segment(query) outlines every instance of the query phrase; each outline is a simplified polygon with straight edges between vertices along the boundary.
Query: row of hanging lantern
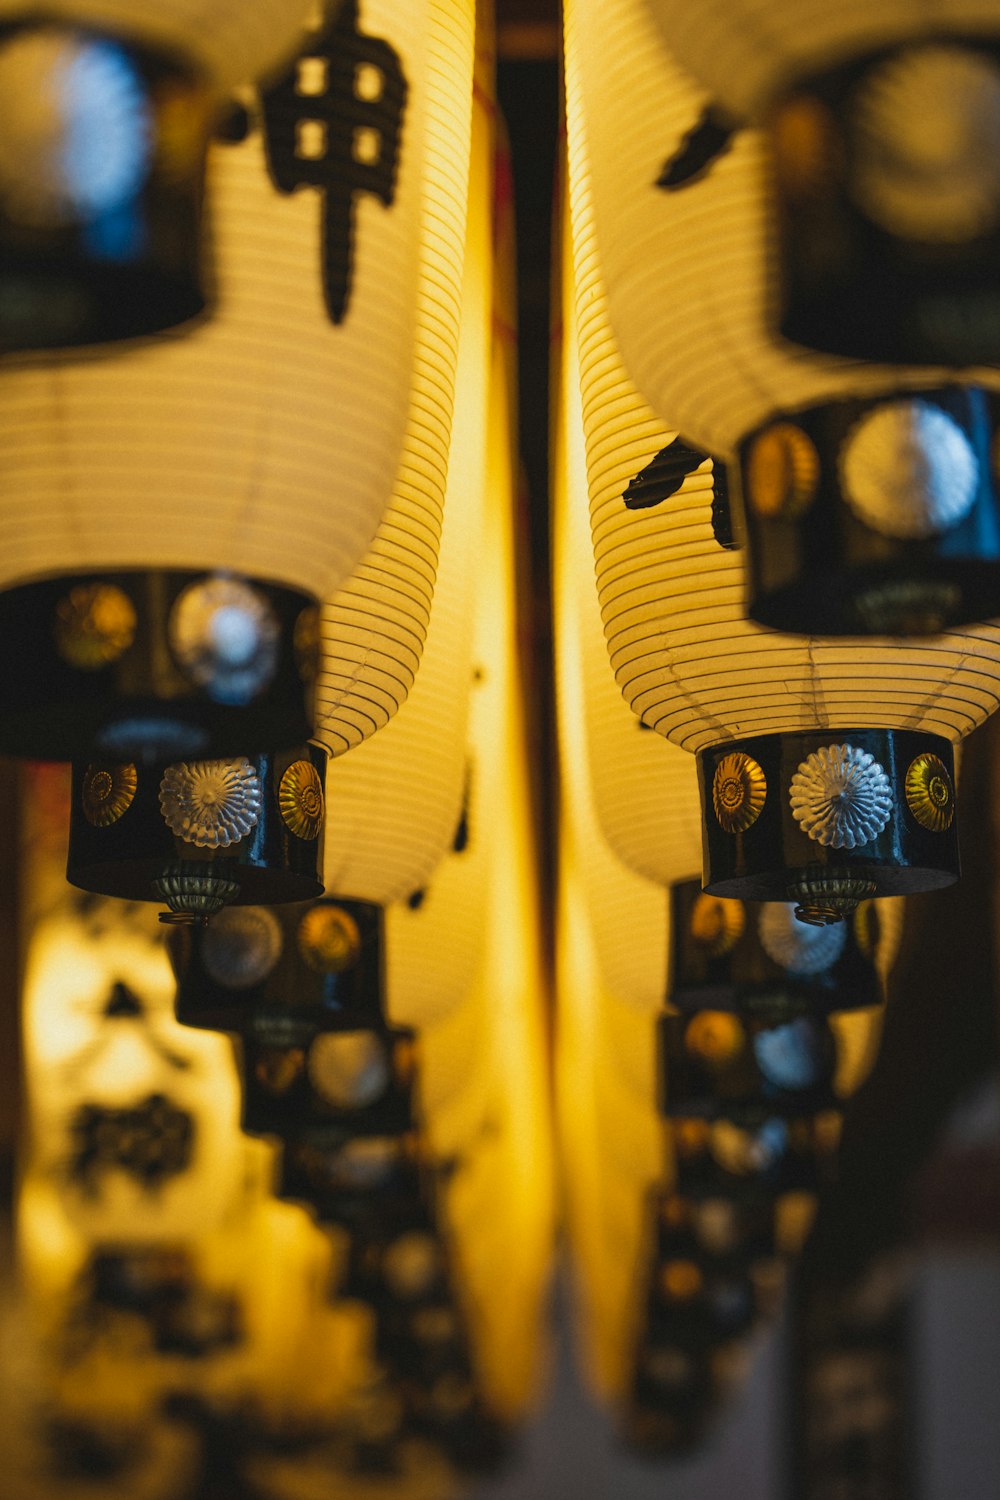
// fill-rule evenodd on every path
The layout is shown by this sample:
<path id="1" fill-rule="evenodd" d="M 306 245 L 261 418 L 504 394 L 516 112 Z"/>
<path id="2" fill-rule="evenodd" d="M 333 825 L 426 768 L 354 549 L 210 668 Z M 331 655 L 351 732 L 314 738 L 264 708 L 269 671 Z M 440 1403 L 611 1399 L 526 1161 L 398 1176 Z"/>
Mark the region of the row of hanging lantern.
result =
<path id="1" fill-rule="evenodd" d="M 148 1463 L 157 1483 L 195 1497 L 239 1481 L 276 1500 L 319 1484 L 325 1493 L 364 1494 L 368 1478 L 392 1476 L 400 1493 L 445 1495 L 459 1470 L 492 1463 L 534 1388 L 550 1229 L 537 911 L 515 617 L 511 203 L 492 192 L 495 136 L 489 27 L 480 16 L 467 229 L 459 235 L 449 214 L 464 170 L 457 147 L 443 148 L 426 216 L 465 269 L 456 283 L 452 254 L 423 283 L 433 332 L 421 334 L 396 487 L 366 556 L 309 627 L 320 648 L 316 741 L 230 761 L 82 760 L 73 769 L 69 875 L 76 884 L 142 901 L 165 896 L 179 921 L 169 933 L 181 1030 L 147 1022 L 144 983 L 164 965 L 141 908 L 130 907 L 148 963 L 126 983 L 115 978 L 127 935 L 110 902 L 78 897 L 106 937 L 106 963 L 87 923 L 63 953 L 42 924 L 32 938 L 29 1075 L 59 1074 L 64 1097 L 49 1118 L 32 1111 L 39 1141 L 66 1143 L 66 1100 L 82 1075 L 48 1056 L 95 967 L 95 1007 L 78 1039 L 84 1053 L 122 1050 L 114 1100 L 100 1096 L 82 1123 L 97 1235 L 113 1239 L 103 1277 L 121 1303 L 128 1278 L 157 1281 L 144 1303 L 124 1309 L 155 1339 L 165 1297 L 176 1322 L 202 1284 L 175 1261 L 164 1270 L 185 1286 L 161 1289 L 165 1237 L 208 1228 L 227 1210 L 217 1179 L 225 1162 L 249 1152 L 265 1191 L 264 1217 L 301 1245 L 299 1258 L 278 1253 L 261 1227 L 227 1215 L 244 1264 L 270 1284 L 241 1286 L 229 1331 L 262 1299 L 280 1320 L 279 1283 L 291 1282 L 304 1315 L 234 1370 L 199 1350 L 198 1379 L 180 1378 L 176 1362 L 136 1370 L 134 1423 L 108 1421 L 116 1384 L 129 1379 L 129 1359 L 107 1361 L 102 1382 L 73 1377 L 84 1472 L 105 1432 L 116 1481 L 141 1493 Z M 234 1090 L 218 1089 L 213 1110 L 228 1117 L 213 1135 L 174 1097 L 141 1097 L 145 1071 L 136 1065 L 136 1027 L 147 1040 L 154 1071 L 225 1042 L 197 1033 L 219 1028 L 237 1037 L 244 1130 L 280 1143 L 275 1161 L 233 1135 Z M 427 47 L 452 39 L 437 66 L 443 101 L 471 32 L 465 9 L 428 6 Z M 148 1246 L 132 1246 L 133 1154 L 143 1187 L 171 1211 L 147 1218 Z M 485 549 L 493 560 L 489 579 L 475 585 L 474 560 Z M 37 1494 L 38 1467 L 24 1482 L 25 1500 Z M 498 1306 L 493 1292 L 502 1278 L 511 1296 Z M 461 117 L 461 86 L 447 106 Z M 205 1270 L 200 1240 L 190 1265 Z"/>
<path id="2" fill-rule="evenodd" d="M 631 1445 L 648 1454 L 676 1454 L 699 1444 L 726 1395 L 745 1379 L 756 1333 L 779 1306 L 786 1265 L 801 1246 L 819 1189 L 832 1173 L 843 1103 L 864 1078 L 878 1033 L 883 984 L 901 932 L 899 902 L 864 903 L 849 922 L 820 927 L 796 922 L 790 903 L 749 903 L 704 893 L 697 879 L 701 840 L 695 770 L 686 752 L 647 731 L 622 699 L 605 648 L 584 497 L 588 484 L 575 259 L 567 212 L 563 214 L 560 338 L 554 372 L 554 579 L 561 785 L 558 979 L 560 1055 L 559 1096 L 569 1187 L 569 1224 L 594 1375 Z M 640 421 L 631 437 L 641 449 L 647 434 Z M 581 1121 L 581 1099 L 590 1097 L 594 1110 Z"/>

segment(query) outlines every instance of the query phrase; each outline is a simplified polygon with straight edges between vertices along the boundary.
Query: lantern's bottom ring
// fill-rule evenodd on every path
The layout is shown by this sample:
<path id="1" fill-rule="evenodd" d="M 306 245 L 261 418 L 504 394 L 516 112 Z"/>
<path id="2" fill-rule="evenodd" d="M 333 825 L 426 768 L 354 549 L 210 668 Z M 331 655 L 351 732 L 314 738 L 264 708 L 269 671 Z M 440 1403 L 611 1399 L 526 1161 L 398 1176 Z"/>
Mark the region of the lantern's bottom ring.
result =
<path id="1" fill-rule="evenodd" d="M 794 915 L 799 921 L 812 926 L 826 926 L 842 921 L 853 912 L 862 901 L 876 895 L 877 885 L 873 879 L 851 874 L 844 870 L 819 868 L 799 873 L 788 885 L 788 898 L 796 902 Z"/>

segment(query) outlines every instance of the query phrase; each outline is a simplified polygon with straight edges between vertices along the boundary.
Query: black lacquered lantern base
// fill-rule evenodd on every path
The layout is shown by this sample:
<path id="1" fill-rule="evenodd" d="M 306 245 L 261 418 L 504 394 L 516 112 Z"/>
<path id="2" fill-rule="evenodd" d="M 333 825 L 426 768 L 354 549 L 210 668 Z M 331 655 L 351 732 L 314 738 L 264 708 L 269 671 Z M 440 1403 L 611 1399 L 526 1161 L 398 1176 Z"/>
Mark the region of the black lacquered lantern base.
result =
<path id="1" fill-rule="evenodd" d="M 994 364 L 1000 354 L 1000 207 L 995 170 L 995 102 L 1000 93 L 1000 47 L 988 38 L 937 38 L 875 52 L 799 84 L 773 110 L 767 126 L 775 163 L 781 293 L 776 319 L 785 338 L 821 352 L 897 364 Z M 935 151 L 927 153 L 926 131 L 937 134 Z"/>
<path id="2" fill-rule="evenodd" d="M 158 333 L 192 319 L 204 309 L 201 224 L 205 156 L 213 105 L 204 84 L 175 61 L 63 23 L 31 20 L 0 27 L 0 81 L 16 75 L 25 109 L 9 100 L 4 109 L 5 150 L 0 155 L 0 353 L 103 344 Z M 33 94 L 51 101 L 46 139 L 41 138 Z"/>
<path id="3" fill-rule="evenodd" d="M 222 911 L 205 926 L 174 929 L 167 944 L 177 980 L 175 1015 L 180 1023 L 196 1028 L 251 1033 L 270 1026 L 283 1029 L 284 1038 L 309 1039 L 319 1030 L 355 1030 L 384 1025 L 384 908 L 371 903 L 324 898 L 304 905 L 283 905 L 273 910 L 239 907 Z"/>
<path id="4" fill-rule="evenodd" d="M 220 887 L 219 904 L 263 906 L 312 898 L 322 891 L 324 748 L 311 744 L 294 750 L 234 759 L 153 766 L 107 762 L 74 764 L 67 879 L 79 888 L 128 900 L 167 902 L 173 913 L 201 918 L 212 911 L 187 900 L 187 893 L 205 884 Z"/>
<path id="5" fill-rule="evenodd" d="M 300 744 L 313 732 L 312 700 L 318 649 L 316 601 L 298 591 L 226 573 L 126 571 L 56 577 L 0 592 L 0 752 L 52 760 L 80 760 L 100 755 L 119 760 L 153 761 L 192 756 L 237 755 Z"/>
<path id="6" fill-rule="evenodd" d="M 819 1015 L 874 1006 L 883 999 L 881 980 L 874 962 L 881 923 L 877 904 L 865 901 L 842 926 L 825 933 L 798 922 L 790 912 L 772 903 L 739 903 L 703 893 L 700 881 L 676 882 L 671 888 L 671 962 L 668 1000 L 671 1006 L 686 1013 L 708 1010 L 729 1011 L 763 1020 L 778 1020 L 801 1015 Z"/>
<path id="7" fill-rule="evenodd" d="M 961 624 L 993 618 L 1000 612 L 1000 505 L 995 456 L 1000 414 L 997 398 L 978 388 L 954 385 L 841 401 L 777 416 L 744 440 L 739 451 L 742 516 L 749 554 L 748 613 L 755 621 L 787 632 L 822 635 L 931 635 Z"/>
<path id="8" fill-rule="evenodd" d="M 908 731 L 838 729 L 764 736 L 717 745 L 697 756 L 703 818 L 704 889 L 714 895 L 761 901 L 795 901 L 800 919 L 820 925 L 844 919 L 867 897 L 904 895 L 943 888 L 959 878 L 952 746 L 940 737 Z"/>

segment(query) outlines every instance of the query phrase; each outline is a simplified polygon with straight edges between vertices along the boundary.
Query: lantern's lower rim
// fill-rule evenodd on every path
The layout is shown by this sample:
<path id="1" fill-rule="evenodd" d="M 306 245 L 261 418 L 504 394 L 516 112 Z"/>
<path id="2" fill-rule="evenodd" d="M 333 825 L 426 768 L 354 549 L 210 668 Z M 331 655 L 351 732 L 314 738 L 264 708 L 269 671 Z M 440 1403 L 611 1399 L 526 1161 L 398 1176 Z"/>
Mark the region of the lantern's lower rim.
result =
<path id="1" fill-rule="evenodd" d="M 860 899 L 874 899 L 893 896 L 904 896 L 943 889 L 955 883 L 959 877 L 956 871 L 928 866 L 910 866 L 901 868 L 878 864 L 846 861 L 821 866 L 832 874 L 844 873 L 870 880 L 876 888 Z M 767 902 L 787 902 L 795 898 L 789 894 L 790 883 L 799 875 L 806 877 L 810 872 L 810 865 L 785 869 L 774 869 L 753 874 L 724 878 L 705 884 L 703 890 L 712 895 Z"/>
<path id="2" fill-rule="evenodd" d="M 747 605 L 748 617 L 757 623 L 787 633 L 837 637 L 876 636 L 934 636 L 952 628 L 978 623 L 1000 615 L 1000 560 L 926 559 L 924 545 L 912 542 L 891 567 L 838 568 L 821 565 L 803 569 L 794 580 L 783 587 L 771 589 L 751 584 Z"/>
<path id="3" fill-rule="evenodd" d="M 118 569 L 58 574 L 0 591 L 0 753 L 42 759 L 81 761 L 96 758 L 142 762 L 233 756 L 293 747 L 309 739 L 313 731 L 313 693 L 318 656 L 317 599 L 303 591 L 266 579 L 209 569 Z M 192 635 L 189 605 L 213 589 L 229 585 L 258 612 L 249 624 L 261 646 L 247 668 L 216 667 Z"/>
<path id="4" fill-rule="evenodd" d="M 127 861 L 75 863 L 67 869 L 67 880 L 71 885 L 92 893 L 133 901 L 159 902 L 164 899 L 155 888 L 155 882 L 174 872 L 194 868 L 189 860 L 166 861 L 161 857 L 148 857 Z M 257 867 L 222 858 L 204 862 L 205 871 L 238 884 L 238 891 L 225 904 L 262 906 L 311 900 L 323 893 L 320 879 L 298 872 Z"/>

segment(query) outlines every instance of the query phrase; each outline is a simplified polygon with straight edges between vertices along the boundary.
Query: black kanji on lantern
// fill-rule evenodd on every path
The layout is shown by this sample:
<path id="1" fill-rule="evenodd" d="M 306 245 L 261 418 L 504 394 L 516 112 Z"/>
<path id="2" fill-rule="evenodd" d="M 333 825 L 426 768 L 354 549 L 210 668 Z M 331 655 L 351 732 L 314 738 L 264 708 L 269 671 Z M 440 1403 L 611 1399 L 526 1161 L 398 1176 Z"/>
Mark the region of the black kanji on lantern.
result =
<path id="1" fill-rule="evenodd" d="M 90 1196 L 98 1194 L 103 1174 L 117 1168 L 135 1178 L 146 1192 L 156 1193 L 168 1178 L 184 1172 L 192 1162 L 195 1140 L 195 1122 L 190 1113 L 176 1107 L 164 1095 L 156 1093 L 135 1106 L 118 1109 L 92 1104 L 82 1104 L 71 1121 L 73 1148 L 69 1170 L 71 1178 Z"/>
<path id="2" fill-rule="evenodd" d="M 346 316 L 350 294 L 353 255 L 355 195 L 367 191 L 388 207 L 393 203 L 408 85 L 398 55 L 388 42 L 358 31 L 358 0 L 345 0 L 333 22 L 317 35 L 284 76 L 262 94 L 261 102 L 268 166 L 274 185 L 285 194 L 309 185 L 323 193 L 322 264 L 326 304 L 331 321 L 339 325 Z"/>

